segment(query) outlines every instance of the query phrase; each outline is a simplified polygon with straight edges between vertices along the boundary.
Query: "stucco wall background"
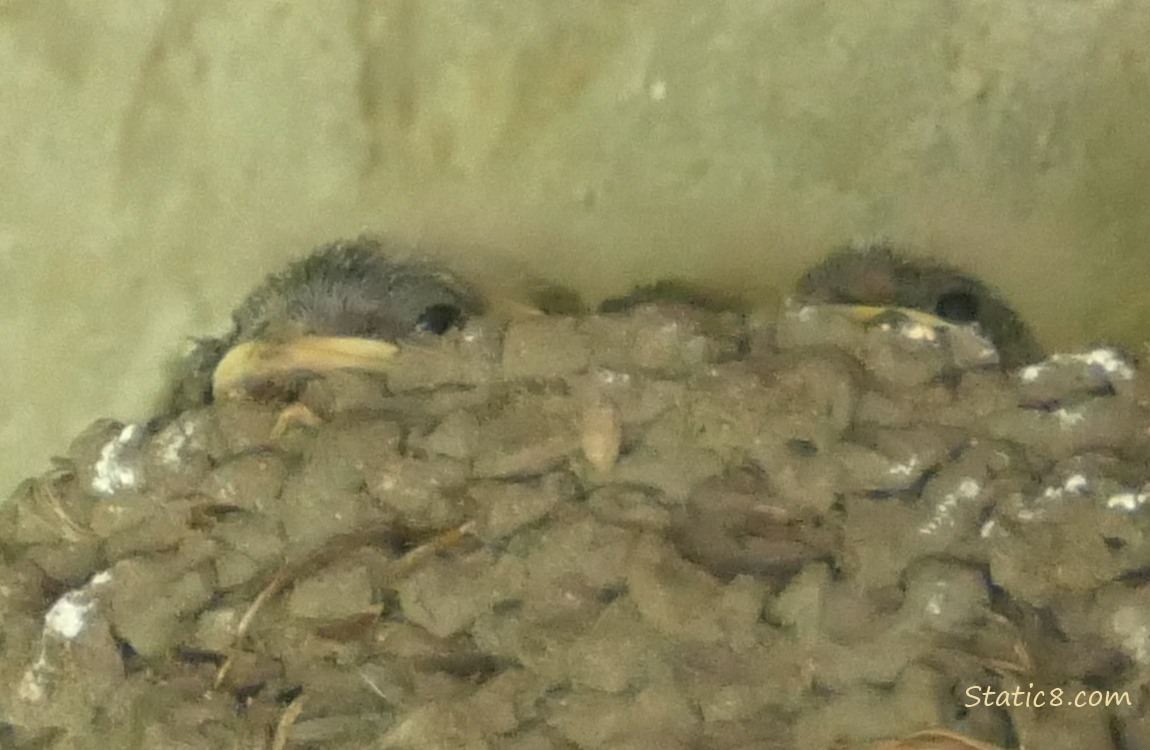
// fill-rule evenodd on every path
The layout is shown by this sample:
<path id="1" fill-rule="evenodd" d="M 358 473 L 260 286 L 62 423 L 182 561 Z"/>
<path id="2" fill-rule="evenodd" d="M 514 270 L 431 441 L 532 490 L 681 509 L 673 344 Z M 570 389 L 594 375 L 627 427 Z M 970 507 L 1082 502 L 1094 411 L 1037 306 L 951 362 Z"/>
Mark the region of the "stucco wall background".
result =
<path id="1" fill-rule="evenodd" d="M 1150 56 L 1150 0 L 1008 0 L 982 1 L 648 0 L 583 2 L 450 0 L 251 2 L 0 0 L 0 485 L 42 469 L 95 416 L 146 417 L 170 362 L 190 336 L 224 328 L 229 310 L 262 275 L 322 241 L 372 230 L 427 242 L 490 284 L 521 273 L 560 279 L 593 298 L 659 275 L 689 276 L 775 301 L 802 269 L 845 240 L 882 235 L 971 268 L 1004 291 L 1052 347 L 1109 339 L 1139 348 L 1150 323 L 1150 303 L 1143 291 L 1150 274 Z"/>

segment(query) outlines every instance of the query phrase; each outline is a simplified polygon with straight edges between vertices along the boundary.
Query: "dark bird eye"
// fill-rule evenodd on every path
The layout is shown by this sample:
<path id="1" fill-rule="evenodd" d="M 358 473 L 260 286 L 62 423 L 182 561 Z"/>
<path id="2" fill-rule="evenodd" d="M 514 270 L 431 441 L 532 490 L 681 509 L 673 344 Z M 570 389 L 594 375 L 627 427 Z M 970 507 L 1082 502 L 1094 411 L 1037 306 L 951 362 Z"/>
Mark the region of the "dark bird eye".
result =
<path id="1" fill-rule="evenodd" d="M 977 318 L 979 310 L 978 300 L 973 294 L 966 292 L 951 292 L 940 297 L 935 308 L 935 314 L 942 319 L 953 322 L 962 323 L 974 322 Z"/>
<path id="2" fill-rule="evenodd" d="M 459 307 L 448 304 L 437 304 L 429 307 L 419 316 L 416 325 L 416 330 L 442 335 L 450 328 L 460 322 L 462 318 L 462 311 Z"/>

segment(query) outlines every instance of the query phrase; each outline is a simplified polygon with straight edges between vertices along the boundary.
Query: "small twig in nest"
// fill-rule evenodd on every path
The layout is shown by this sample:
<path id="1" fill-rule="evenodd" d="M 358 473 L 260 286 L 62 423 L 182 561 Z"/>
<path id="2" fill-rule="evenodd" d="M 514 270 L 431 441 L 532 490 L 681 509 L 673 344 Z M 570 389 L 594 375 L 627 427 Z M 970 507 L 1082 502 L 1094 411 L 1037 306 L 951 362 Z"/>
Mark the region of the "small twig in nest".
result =
<path id="1" fill-rule="evenodd" d="M 69 542 L 76 542 L 89 537 L 93 537 L 93 533 L 79 525 L 65 510 L 61 504 L 59 496 L 55 490 L 46 480 L 36 480 L 32 487 L 32 494 L 37 503 L 49 509 L 60 522 L 60 532 L 62 537 Z"/>
<path id="2" fill-rule="evenodd" d="M 257 614 L 268 601 L 300 577 L 321 568 L 350 551 L 370 543 L 378 534 L 378 530 L 350 535 L 342 535 L 330 540 L 313 553 L 296 563 L 281 568 L 266 586 L 260 590 L 239 621 L 233 640 L 233 652 L 220 666 L 213 681 L 213 689 L 219 689 L 232 669 L 235 651 L 250 628 Z M 458 527 L 436 535 L 426 542 L 410 550 L 391 564 L 385 572 L 386 578 L 391 581 L 398 580 L 409 574 L 420 564 L 435 554 L 453 548 L 474 530 L 475 523 L 470 521 Z"/>
<path id="3" fill-rule="evenodd" d="M 362 680 L 385 704 L 388 703 L 387 697 L 380 687 L 366 674 L 362 668 L 360 668 L 356 671 Z"/>
<path id="4" fill-rule="evenodd" d="M 872 746 L 870 750 L 1005 750 L 998 746 L 985 743 L 949 730 L 935 729 L 918 732 L 900 740 L 882 742 Z"/>
<path id="5" fill-rule="evenodd" d="M 283 750 L 288 740 L 288 732 L 303 710 L 304 695 L 302 693 L 292 700 L 286 707 L 279 719 L 269 750 Z"/>
<path id="6" fill-rule="evenodd" d="M 386 577 L 392 581 L 401 579 L 412 572 L 417 566 L 436 554 L 450 549 L 458 545 L 463 539 L 474 531 L 475 521 L 469 521 L 455 528 L 439 534 L 409 551 L 389 565 L 385 571 Z"/>

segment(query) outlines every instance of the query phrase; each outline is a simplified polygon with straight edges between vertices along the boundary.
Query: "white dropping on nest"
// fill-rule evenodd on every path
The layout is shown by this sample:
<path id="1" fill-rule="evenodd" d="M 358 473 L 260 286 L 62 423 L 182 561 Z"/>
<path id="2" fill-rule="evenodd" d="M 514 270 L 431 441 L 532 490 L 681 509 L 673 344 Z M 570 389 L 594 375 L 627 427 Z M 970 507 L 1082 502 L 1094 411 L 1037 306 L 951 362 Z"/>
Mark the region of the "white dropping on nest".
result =
<path id="1" fill-rule="evenodd" d="M 66 640 L 73 640 L 82 632 L 87 623 L 88 616 L 94 604 L 86 592 L 80 590 L 67 592 L 57 600 L 45 616 L 45 631 L 58 636 Z"/>
<path id="2" fill-rule="evenodd" d="M 895 464 L 888 468 L 888 474 L 895 476 L 903 476 L 910 477 L 919 464 L 919 459 L 917 455 L 912 455 L 905 464 Z"/>
<path id="3" fill-rule="evenodd" d="M 963 501 L 972 500 L 978 497 L 982 489 L 980 483 L 971 478 L 965 478 L 960 483 L 955 492 L 947 493 L 942 501 L 935 508 L 931 518 L 917 529 L 919 534 L 931 535 L 943 528 L 949 528 L 955 525 L 953 514 L 959 504 Z"/>
<path id="4" fill-rule="evenodd" d="M 1071 360 L 1080 361 L 1090 366 L 1098 367 L 1107 373 L 1123 380 L 1128 380 L 1134 377 L 1134 370 L 1122 357 L 1119 353 L 1112 349 L 1106 348 L 1100 348 L 1084 354 L 1072 355 L 1067 355 Z"/>
<path id="5" fill-rule="evenodd" d="M 1059 420 L 1060 426 L 1064 428 L 1069 428 L 1084 421 L 1085 417 L 1079 412 L 1073 412 L 1069 411 L 1064 408 L 1059 408 L 1054 413 L 1055 417 Z"/>
<path id="6" fill-rule="evenodd" d="M 1056 365 L 1072 363 L 1080 363 L 1092 368 L 1096 368 L 1109 375 L 1120 380 L 1129 380 L 1133 378 L 1135 373 L 1133 367 L 1115 350 L 1108 348 L 1100 348 L 1089 352 L 1077 354 L 1055 354 L 1040 363 L 1024 367 L 1019 373 L 1020 379 L 1024 382 L 1034 382 L 1051 364 Z"/>
<path id="7" fill-rule="evenodd" d="M 161 459 L 166 466 L 174 467 L 180 464 L 183 460 L 184 449 L 192 440 L 194 433 L 194 428 L 190 425 L 177 421 L 167 428 L 156 437 L 156 441 L 160 449 Z"/>
<path id="8" fill-rule="evenodd" d="M 58 599 L 46 613 L 44 629 L 46 635 L 53 635 L 66 640 L 72 640 L 79 636 L 87 624 L 88 616 L 94 605 L 96 595 L 95 588 L 111 581 L 111 573 L 104 571 L 93 576 L 85 586 L 67 592 Z"/>
<path id="9" fill-rule="evenodd" d="M 103 571 L 96 574 L 82 587 L 67 592 L 56 600 L 45 615 L 40 650 L 35 662 L 24 672 L 17 689 L 17 696 L 22 700 L 33 702 L 43 701 L 47 694 L 46 690 L 47 680 L 59 669 L 49 649 L 49 642 L 72 641 L 81 635 L 87 627 L 91 613 L 97 602 L 97 588 L 111 581 L 112 577 L 109 572 Z"/>
<path id="10" fill-rule="evenodd" d="M 1109 497 L 1106 504 L 1108 509 L 1129 512 L 1134 512 L 1140 509 L 1150 497 L 1147 493 L 1141 493 L 1127 492 L 1113 495 Z"/>
<path id="11" fill-rule="evenodd" d="M 140 426 L 133 424 L 124 427 L 118 435 L 102 447 L 99 460 L 94 465 L 95 474 L 90 485 L 94 491 L 103 495 L 111 495 L 121 489 L 135 487 L 138 479 L 135 469 L 122 463 L 124 451 L 136 438 Z"/>
<path id="12" fill-rule="evenodd" d="M 1083 474 L 1077 473 L 1067 478 L 1061 487 L 1049 487 L 1045 488 L 1042 494 L 1042 499 L 1051 500 L 1055 500 L 1061 498 L 1065 493 L 1076 494 L 1083 494 L 1087 489 L 1089 485 L 1089 481 Z"/>

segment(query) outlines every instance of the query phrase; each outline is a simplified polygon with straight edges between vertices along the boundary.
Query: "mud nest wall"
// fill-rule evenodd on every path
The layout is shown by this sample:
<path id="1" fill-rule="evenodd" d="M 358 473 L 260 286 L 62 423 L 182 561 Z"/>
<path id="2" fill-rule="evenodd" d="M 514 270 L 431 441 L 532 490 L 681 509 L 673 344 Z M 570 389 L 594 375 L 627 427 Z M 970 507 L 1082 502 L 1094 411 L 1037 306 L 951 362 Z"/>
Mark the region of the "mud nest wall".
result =
<path id="1" fill-rule="evenodd" d="M 1150 748 L 1146 685 L 1150 655 L 1150 541 L 1146 506 L 1150 418 L 1144 376 L 1112 350 L 1060 356 L 1007 375 L 976 333 L 897 320 L 863 327 L 829 308 L 794 309 L 772 322 L 672 306 L 581 318 L 539 317 L 503 325 L 481 319 L 446 337 L 405 345 L 386 378 L 346 372 L 305 384 L 295 405 L 226 400 L 149 426 L 100 421 L 79 437 L 53 473 L 25 482 L 0 513 L 0 676 L 4 747 L 69 748 L 798 748 L 856 747 L 936 726 L 1003 748 Z M 1113 691 L 1128 698 L 1124 706 L 1069 708 L 969 705 L 977 691 Z"/>

